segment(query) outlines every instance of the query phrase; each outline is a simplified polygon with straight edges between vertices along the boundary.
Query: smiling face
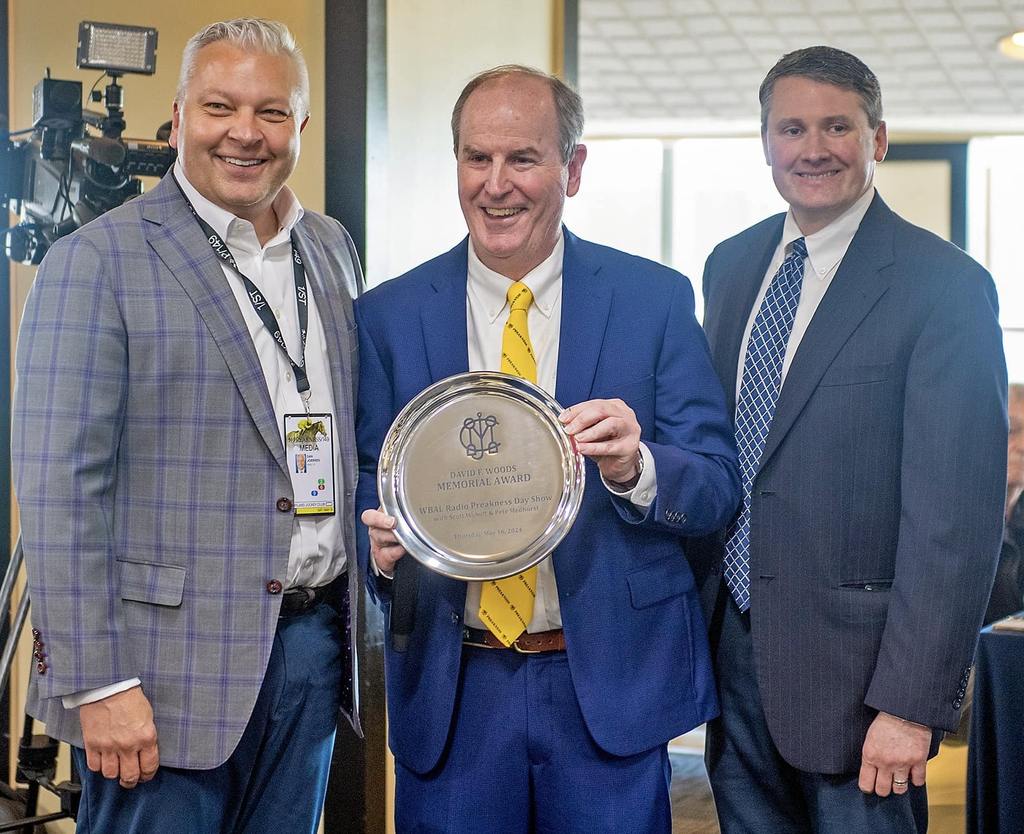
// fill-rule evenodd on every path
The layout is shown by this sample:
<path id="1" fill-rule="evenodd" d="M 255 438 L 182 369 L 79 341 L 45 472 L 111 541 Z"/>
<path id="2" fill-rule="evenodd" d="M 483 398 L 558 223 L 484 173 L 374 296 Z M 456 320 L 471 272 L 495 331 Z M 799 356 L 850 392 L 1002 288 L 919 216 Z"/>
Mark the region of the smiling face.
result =
<path id="1" fill-rule="evenodd" d="M 786 76 L 775 82 L 762 139 L 766 161 L 771 166 L 773 179 L 778 190 L 790 206 L 801 231 L 806 235 L 822 229 L 853 205 L 872 185 L 875 163 L 883 161 L 887 148 L 887 135 L 884 121 L 872 130 L 858 94 L 852 90 L 798 76 Z"/>
<path id="2" fill-rule="evenodd" d="M 183 100 L 174 103 L 170 144 L 178 150 L 188 181 L 211 202 L 253 223 L 260 234 L 277 232 L 272 203 L 297 163 L 300 144 L 299 135 L 307 120 L 295 110 L 299 101 L 299 73 L 289 56 L 244 51 L 223 40 L 200 48 Z"/>
<path id="3" fill-rule="evenodd" d="M 586 148 L 579 144 L 568 164 L 563 163 L 559 143 L 559 128 L 553 94 L 544 80 L 521 75 L 510 75 L 483 84 L 470 94 L 461 114 L 457 154 L 459 198 L 476 254 L 488 268 L 517 281 L 550 256 L 558 238 L 565 198 L 578 192 Z"/>

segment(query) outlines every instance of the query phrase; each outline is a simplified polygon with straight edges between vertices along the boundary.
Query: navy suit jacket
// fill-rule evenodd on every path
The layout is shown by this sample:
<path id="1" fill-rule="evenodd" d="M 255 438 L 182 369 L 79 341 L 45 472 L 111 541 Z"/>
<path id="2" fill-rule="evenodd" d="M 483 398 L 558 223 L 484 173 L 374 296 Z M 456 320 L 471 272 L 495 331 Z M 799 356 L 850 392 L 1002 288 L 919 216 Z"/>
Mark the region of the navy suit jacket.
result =
<path id="1" fill-rule="evenodd" d="M 693 317 L 693 295 L 688 280 L 666 267 L 577 239 L 566 230 L 556 399 L 567 405 L 593 398 L 621 398 L 634 409 L 657 468 L 657 501 L 643 514 L 605 490 L 595 464 L 587 462 L 587 485 L 578 519 L 553 556 L 571 674 L 583 716 L 596 742 L 611 755 L 625 756 L 647 750 L 715 716 L 718 710 L 699 599 L 682 544 L 684 535 L 708 534 L 733 516 L 740 496 L 731 426 L 703 335 Z M 465 239 L 454 249 L 367 293 L 357 304 L 361 370 L 357 420 L 360 472 L 357 506 L 377 508 L 376 465 L 383 438 L 400 409 L 431 382 L 468 370 L 466 294 L 468 244 Z M 450 730 L 460 665 L 466 584 L 422 570 L 415 628 L 406 653 L 386 652 L 390 745 L 401 764 L 423 773 L 437 765 Z M 363 529 L 360 551 L 375 599 L 387 606 L 390 582 L 377 579 L 368 567 L 368 543 Z"/>
<path id="2" fill-rule="evenodd" d="M 826 774 L 857 771 L 866 730 L 879 709 L 934 728 L 955 730 L 1000 544 L 1006 468 L 1006 375 L 994 288 L 988 272 L 956 247 L 896 216 L 876 194 L 792 361 L 753 487 L 751 531 L 751 624 L 757 677 L 769 729 L 782 757 L 799 769 Z M 709 257 L 704 275 L 705 329 L 730 408 L 734 410 L 738 357 L 745 325 L 773 253 L 781 237 L 784 215 L 777 215 L 720 244 Z M 706 609 L 710 611 L 720 586 L 721 535 L 695 550 Z"/>

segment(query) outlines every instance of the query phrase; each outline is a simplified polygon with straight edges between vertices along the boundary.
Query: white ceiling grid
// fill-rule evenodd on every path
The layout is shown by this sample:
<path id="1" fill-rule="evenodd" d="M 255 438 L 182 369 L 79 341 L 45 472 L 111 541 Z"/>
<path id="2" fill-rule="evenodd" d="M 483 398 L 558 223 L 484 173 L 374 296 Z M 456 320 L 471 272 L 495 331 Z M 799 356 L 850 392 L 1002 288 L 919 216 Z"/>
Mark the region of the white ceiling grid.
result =
<path id="1" fill-rule="evenodd" d="M 580 85 L 588 118 L 613 122 L 650 120 L 735 122 L 757 118 L 757 89 L 765 73 L 784 52 L 815 44 L 828 44 L 853 52 L 874 70 L 880 80 L 888 118 L 925 119 L 948 116 L 992 119 L 1024 116 L 1024 62 L 1010 60 L 995 50 L 999 38 L 1024 26 L 1024 0 L 786 0 L 782 3 L 765 0 L 580 0 Z"/>

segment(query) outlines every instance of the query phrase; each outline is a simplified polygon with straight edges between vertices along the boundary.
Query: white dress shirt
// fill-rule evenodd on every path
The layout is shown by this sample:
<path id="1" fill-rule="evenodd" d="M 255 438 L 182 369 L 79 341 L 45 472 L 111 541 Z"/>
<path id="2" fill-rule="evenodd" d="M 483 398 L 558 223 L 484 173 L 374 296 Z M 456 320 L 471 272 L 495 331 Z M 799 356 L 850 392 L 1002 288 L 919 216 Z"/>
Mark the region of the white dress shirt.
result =
<path id="1" fill-rule="evenodd" d="M 807 250 L 801 293 L 782 368 L 782 381 L 783 385 L 797 349 L 821 301 L 829 287 L 856 232 L 875 194 L 874 188 L 869 188 L 849 209 L 824 228 L 813 234 L 804 236 L 794 218 L 791 210 L 787 213 L 781 239 L 772 258 L 747 322 L 739 353 L 736 380 L 736 399 L 738 403 L 747 348 L 752 327 L 772 279 L 784 260 L 788 246 L 796 239 L 804 237 Z"/>
<path id="2" fill-rule="evenodd" d="M 467 294 L 467 329 L 469 370 L 500 370 L 503 332 L 510 311 L 506 297 L 510 279 L 486 267 L 477 256 L 470 241 L 468 259 Z M 561 233 L 551 255 L 520 280 L 531 289 L 534 299 L 528 311 L 528 328 L 530 341 L 537 360 L 537 385 L 555 396 L 562 303 L 562 271 L 564 240 Z M 561 628 L 561 618 L 552 560 L 549 556 L 539 564 L 533 615 L 526 631 L 531 633 Z M 649 507 L 657 496 L 655 461 L 644 443 L 640 447 L 644 462 L 640 480 L 632 489 L 624 491 L 615 490 L 605 482 L 606 487 L 641 508 Z M 486 629 L 478 614 L 482 582 L 468 582 L 464 622 L 471 627 Z"/>
<path id="3" fill-rule="evenodd" d="M 210 202 L 189 183 L 180 160 L 175 163 L 174 175 L 195 210 L 227 244 L 240 270 L 258 287 L 270 304 L 292 358 L 298 361 L 301 348 L 290 238 L 290 233 L 304 212 L 292 190 L 283 186 L 273 205 L 280 226 L 274 237 L 261 247 L 253 224 Z M 346 565 L 341 520 L 338 515 L 294 517 L 284 588 L 325 585 L 342 573 Z M 284 441 L 284 415 L 305 413 L 306 408 L 296 386 L 291 365 L 253 307 L 241 277 L 224 261 L 220 263 L 252 338 L 272 402 L 282 445 Z M 339 470 L 339 428 L 334 412 L 333 389 L 330 376 L 326 340 L 313 291 L 309 291 L 305 368 L 310 385 L 309 412 L 332 414 L 335 478 Z M 101 699 L 139 684 L 138 678 L 62 697 L 66 709 Z"/>

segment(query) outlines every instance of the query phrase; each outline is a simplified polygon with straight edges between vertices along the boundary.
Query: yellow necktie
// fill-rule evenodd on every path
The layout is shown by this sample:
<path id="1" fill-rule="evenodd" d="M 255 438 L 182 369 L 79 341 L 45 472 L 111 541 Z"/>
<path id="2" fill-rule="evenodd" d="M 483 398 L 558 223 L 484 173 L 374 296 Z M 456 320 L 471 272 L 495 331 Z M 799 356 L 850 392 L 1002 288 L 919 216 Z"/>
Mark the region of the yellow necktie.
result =
<path id="1" fill-rule="evenodd" d="M 482 586 L 479 613 L 480 619 L 504 645 L 509 646 L 525 631 L 532 616 L 536 591 L 537 571 L 536 567 L 503 580 L 485 582 Z M 503 333 L 500 371 L 518 376 L 532 382 L 536 382 L 536 359 L 530 342 L 528 328 L 528 310 L 533 301 L 532 291 L 522 282 L 514 282 L 506 294 L 511 309 Z"/>

